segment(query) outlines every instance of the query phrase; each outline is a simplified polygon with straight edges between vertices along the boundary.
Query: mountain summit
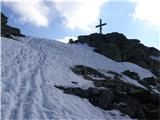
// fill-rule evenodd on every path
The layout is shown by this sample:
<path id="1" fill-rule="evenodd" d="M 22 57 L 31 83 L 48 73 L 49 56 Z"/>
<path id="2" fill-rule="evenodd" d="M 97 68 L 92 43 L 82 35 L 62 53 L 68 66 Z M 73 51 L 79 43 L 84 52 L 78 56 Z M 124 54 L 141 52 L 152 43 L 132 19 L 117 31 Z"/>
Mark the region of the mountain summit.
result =
<path id="1" fill-rule="evenodd" d="M 144 46 L 141 42 L 140 44 L 140 40 L 134 39 L 129 39 L 121 33 L 113 32 L 114 33 L 102 34 L 97 34 L 97 33 L 89 35 L 81 36 L 78 37 L 78 40 L 74 41 L 74 43 L 80 43 L 84 44 L 85 43 L 94 48 L 94 51 L 112 59 L 121 62 L 131 62 L 141 66 L 151 71 L 154 75 L 159 76 L 160 76 L 160 52 L 158 49 L 151 47 Z"/>
<path id="2" fill-rule="evenodd" d="M 147 65 L 147 63 L 144 58 L 137 58 L 142 55 L 148 59 L 152 59 L 158 62 L 158 57 L 159 51 L 153 48 L 144 47 L 138 40 L 128 40 L 123 34 L 115 33 L 104 35 L 94 34 L 87 36 L 80 36 L 78 40 L 73 43 L 77 44 L 67 44 L 54 40 L 47 40 L 49 39 L 22 36 L 18 31 L 18 36 L 9 30 L 4 32 L 2 28 L 1 41 L 1 87 L 1 118 L 4 120 L 12 120 L 10 119 L 19 120 L 63 120 L 61 119 L 70 120 L 113 120 L 152 119 L 159 119 L 160 107 L 159 101 L 160 97 L 160 81 L 156 74 L 158 66 L 154 67 L 155 66 L 150 67 L 151 64 L 145 67 L 138 65 L 141 61 Z M 136 59 L 141 60 L 139 63 Z M 134 48 L 133 51 L 129 49 Z M 81 44 L 85 43 L 89 45 Z M 130 51 L 130 56 L 128 51 Z"/>

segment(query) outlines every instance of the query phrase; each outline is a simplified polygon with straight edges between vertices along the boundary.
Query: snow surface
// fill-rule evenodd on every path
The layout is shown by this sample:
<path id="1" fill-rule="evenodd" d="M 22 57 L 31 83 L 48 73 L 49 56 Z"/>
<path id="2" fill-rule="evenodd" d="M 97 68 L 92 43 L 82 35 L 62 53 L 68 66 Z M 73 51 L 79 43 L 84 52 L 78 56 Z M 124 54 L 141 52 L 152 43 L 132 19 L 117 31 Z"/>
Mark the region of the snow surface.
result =
<path id="1" fill-rule="evenodd" d="M 1 116 L 3 120 L 15 119 L 19 120 L 30 119 L 43 120 L 41 119 L 80 120 L 109 120 L 132 119 L 127 116 L 122 116 L 120 112 L 116 110 L 106 111 L 92 105 L 87 99 L 83 99 L 79 97 L 71 95 L 65 94 L 60 90 L 54 87 L 54 85 L 59 85 L 76 87 L 80 87 L 85 89 L 89 87 L 93 87 L 93 83 L 90 81 L 84 80 L 82 76 L 79 76 L 73 73 L 70 68 L 75 65 L 83 65 L 91 67 L 96 69 L 100 69 L 106 71 L 114 71 L 120 73 L 124 71 L 129 69 L 129 70 L 137 72 L 141 78 L 153 76 L 153 74 L 147 70 L 140 67 L 134 64 L 125 62 L 126 63 L 122 63 L 116 62 L 112 60 L 94 52 L 91 50 L 84 49 L 79 46 L 72 45 L 59 42 L 54 40 L 50 40 L 30 37 L 24 38 L 17 37 L 18 41 L 2 37 L 1 38 L 1 53 L 2 61 L 1 68 L 2 66 L 1 81 L 1 96 Z M 128 77 L 125 81 L 135 85 L 142 86 L 138 83 L 135 83 L 135 80 L 128 80 Z M 72 84 L 72 81 L 78 82 L 78 84 Z"/>

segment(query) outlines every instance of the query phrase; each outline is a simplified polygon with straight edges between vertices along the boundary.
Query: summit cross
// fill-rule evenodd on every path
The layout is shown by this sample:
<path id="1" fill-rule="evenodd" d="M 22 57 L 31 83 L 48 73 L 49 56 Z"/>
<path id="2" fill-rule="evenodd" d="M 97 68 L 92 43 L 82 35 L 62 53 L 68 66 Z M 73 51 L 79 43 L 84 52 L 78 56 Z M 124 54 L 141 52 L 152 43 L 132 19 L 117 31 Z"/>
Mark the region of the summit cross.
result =
<path id="1" fill-rule="evenodd" d="M 102 25 L 102 20 L 100 18 L 100 24 L 95 27 L 98 28 L 99 26 L 100 30 L 100 34 L 102 34 L 102 26 L 106 25 L 106 23 L 103 23 Z"/>

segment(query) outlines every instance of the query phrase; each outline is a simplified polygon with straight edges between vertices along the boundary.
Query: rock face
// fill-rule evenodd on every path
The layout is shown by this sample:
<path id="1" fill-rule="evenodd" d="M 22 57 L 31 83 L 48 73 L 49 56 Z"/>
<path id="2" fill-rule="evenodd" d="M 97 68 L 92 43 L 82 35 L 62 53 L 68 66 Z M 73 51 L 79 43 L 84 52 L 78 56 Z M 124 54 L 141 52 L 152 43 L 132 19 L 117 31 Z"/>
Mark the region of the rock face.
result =
<path id="1" fill-rule="evenodd" d="M 73 87 L 56 86 L 54 86 L 63 91 L 64 93 L 79 96 L 79 97 L 88 99 L 90 103 L 103 109 L 106 110 L 118 109 L 119 110 L 123 113 L 128 115 L 132 118 L 141 119 L 139 120 L 146 119 L 144 120 L 151 119 L 156 119 L 158 120 L 160 117 L 159 115 L 160 109 L 159 107 L 160 103 L 159 104 L 160 95 L 149 90 L 139 87 L 132 85 L 121 80 L 122 75 L 111 71 L 108 72 L 113 75 L 115 76 L 112 78 L 107 76 L 96 70 L 92 68 L 81 65 L 77 65 L 70 69 L 75 73 L 75 74 L 83 76 L 84 79 L 88 80 L 93 81 L 95 87 L 89 87 L 88 89 L 84 89 L 77 87 L 71 88 Z M 158 81 L 155 81 L 153 77 L 149 77 L 151 78 L 145 78 L 144 81 L 149 85 L 156 85 Z M 127 72 L 127 75 L 139 76 L 138 75 L 132 72 Z"/>
<path id="2" fill-rule="evenodd" d="M 72 43 L 86 43 L 90 46 L 95 48 L 94 51 L 99 53 L 114 60 L 119 61 L 126 61 L 134 63 L 139 65 L 145 68 L 150 70 L 151 72 L 157 76 L 160 76 L 160 61 L 156 60 L 151 58 L 151 56 L 159 57 L 160 55 L 160 51 L 152 47 L 147 47 L 140 43 L 140 41 L 136 39 L 128 39 L 122 34 L 115 32 L 114 33 L 102 34 L 97 34 L 97 33 L 89 35 L 83 36 L 79 36 L 77 40 Z"/>
<path id="3" fill-rule="evenodd" d="M 2 12 L 1 14 L 1 36 L 5 37 L 12 38 L 12 35 L 17 36 L 25 37 L 24 36 L 23 34 L 22 36 L 20 29 L 12 27 L 8 25 L 7 26 L 8 19 L 7 21 L 8 17 L 6 17 Z"/>
<path id="4" fill-rule="evenodd" d="M 141 80 L 140 79 L 137 73 L 129 71 L 130 70 L 125 70 L 127 71 L 122 72 L 122 74 L 126 75 L 133 79 L 137 80 Z"/>

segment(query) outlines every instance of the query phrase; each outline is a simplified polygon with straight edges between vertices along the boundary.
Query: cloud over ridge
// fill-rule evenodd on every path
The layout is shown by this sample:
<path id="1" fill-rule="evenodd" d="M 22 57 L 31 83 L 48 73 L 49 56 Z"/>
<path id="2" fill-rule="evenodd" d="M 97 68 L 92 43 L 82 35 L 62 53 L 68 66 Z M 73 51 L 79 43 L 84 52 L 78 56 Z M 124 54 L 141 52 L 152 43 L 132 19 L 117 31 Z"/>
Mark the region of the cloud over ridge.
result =
<path id="1" fill-rule="evenodd" d="M 15 14 L 16 14 L 20 17 L 20 21 L 31 24 L 37 26 L 46 27 L 49 25 L 50 21 L 50 16 L 48 16 L 52 14 L 52 7 L 55 7 L 56 9 L 60 14 L 60 16 L 64 17 L 64 25 L 69 28 L 72 29 L 80 29 L 85 30 L 89 29 L 90 25 L 91 25 L 96 22 L 96 21 L 99 16 L 100 9 L 103 4 L 108 0 L 65 0 L 67 1 L 61 0 L 46 0 L 48 1 L 42 0 L 31 0 L 33 1 L 25 0 L 2 0 L 6 6 L 12 9 Z M 50 4 L 44 4 L 48 2 Z M 54 17 L 54 16 L 55 15 L 51 16 Z"/>
<path id="2" fill-rule="evenodd" d="M 160 7 L 160 0 L 137 0 L 135 1 L 136 3 L 135 11 L 134 13 L 134 17 L 139 20 L 147 21 L 148 22 L 154 26 L 159 26 L 160 28 L 160 13 L 159 15 Z"/>
<path id="3" fill-rule="evenodd" d="M 33 0 L 32 2 L 27 0 L 11 0 L 13 1 L 4 0 L 3 3 L 8 7 L 12 9 L 14 13 L 18 15 L 20 17 L 19 20 L 24 23 L 29 23 L 33 25 L 38 26 L 47 27 L 49 23 L 49 11 L 50 13 L 49 7 L 46 6 L 42 0 Z"/>
<path id="4" fill-rule="evenodd" d="M 64 26 L 68 28 L 73 30 L 78 29 L 86 31 L 90 30 L 90 31 L 94 29 L 94 25 L 98 20 L 100 16 L 100 10 L 102 6 L 106 3 L 110 1 L 119 1 L 117 0 L 29 0 L 2 0 L 3 3 L 12 10 L 15 14 L 19 16 L 19 20 L 24 23 L 28 23 L 38 27 L 48 27 L 51 21 L 55 19 L 56 16 L 54 16 L 53 8 L 54 6 L 54 10 L 57 10 L 59 16 L 63 17 L 63 22 Z M 160 0 L 130 0 L 130 2 L 136 2 L 135 11 L 133 11 L 134 17 L 136 19 L 149 22 L 150 23 L 155 26 L 160 26 L 160 14 L 158 13 L 160 10 Z M 129 0 L 125 0 L 123 1 L 129 2 Z"/>

